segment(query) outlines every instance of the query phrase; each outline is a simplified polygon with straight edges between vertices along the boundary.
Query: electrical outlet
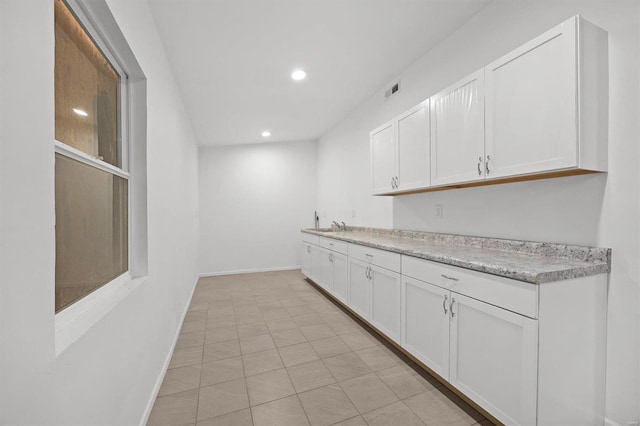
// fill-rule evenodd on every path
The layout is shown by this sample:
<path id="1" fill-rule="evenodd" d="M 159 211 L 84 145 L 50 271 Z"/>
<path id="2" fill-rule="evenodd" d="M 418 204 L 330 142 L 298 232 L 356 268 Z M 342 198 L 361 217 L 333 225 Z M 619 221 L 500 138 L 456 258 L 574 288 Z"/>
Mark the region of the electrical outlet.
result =
<path id="1" fill-rule="evenodd" d="M 443 219 L 443 205 L 436 205 L 435 208 L 435 214 L 437 218 Z"/>

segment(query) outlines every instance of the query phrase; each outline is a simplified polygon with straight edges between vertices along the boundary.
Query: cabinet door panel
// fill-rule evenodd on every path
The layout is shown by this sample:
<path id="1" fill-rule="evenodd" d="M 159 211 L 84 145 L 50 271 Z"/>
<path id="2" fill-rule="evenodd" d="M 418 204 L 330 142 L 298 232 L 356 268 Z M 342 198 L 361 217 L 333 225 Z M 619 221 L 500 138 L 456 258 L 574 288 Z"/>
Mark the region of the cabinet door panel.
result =
<path id="1" fill-rule="evenodd" d="M 490 157 L 488 178 L 538 172 L 577 166 L 577 68 L 576 45 L 576 18 L 567 21 L 489 65 L 485 68 L 486 86 L 486 154 Z"/>
<path id="2" fill-rule="evenodd" d="M 536 423 L 537 353 L 537 321 L 455 293 L 451 293 L 452 299 L 451 335 L 450 344 L 451 355 L 450 362 L 450 383 L 461 391 L 505 424 L 515 424 L 532 425 Z"/>
<path id="3" fill-rule="evenodd" d="M 310 277 L 311 257 L 311 252 L 310 245 L 304 242 L 301 246 L 302 265 L 301 268 L 302 272 L 306 277 Z"/>
<path id="4" fill-rule="evenodd" d="M 333 271 L 333 265 L 331 256 L 331 252 L 325 250 L 321 250 L 321 273 L 319 279 L 318 284 L 326 290 L 330 292 L 332 291 Z"/>
<path id="5" fill-rule="evenodd" d="M 367 269 L 369 266 L 367 263 L 353 259 L 349 259 L 349 298 L 348 303 L 349 307 L 365 319 L 369 320 L 370 304 L 370 281 L 366 275 Z"/>
<path id="6" fill-rule="evenodd" d="M 430 142 L 429 125 L 429 100 L 410 110 L 398 118 L 397 125 L 398 165 L 399 190 L 408 190 L 428 187 L 430 183 Z"/>
<path id="7" fill-rule="evenodd" d="M 400 274 L 378 267 L 372 265 L 371 280 L 371 323 L 393 340 L 399 343 L 400 339 Z"/>
<path id="8" fill-rule="evenodd" d="M 311 253 L 310 254 L 311 261 L 310 264 L 310 278 L 317 283 L 321 282 L 322 276 L 322 255 L 321 250 L 318 246 L 311 245 L 310 248 Z"/>
<path id="9" fill-rule="evenodd" d="M 474 74 L 432 97 L 431 116 L 431 185 L 439 185 L 474 181 L 484 179 L 485 166 L 484 161 L 484 70 L 480 70 Z"/>
<path id="10" fill-rule="evenodd" d="M 394 132 L 396 127 L 389 123 L 371 133 L 371 139 L 370 143 L 373 191 L 374 194 L 381 193 L 386 193 L 394 191 L 392 184 L 392 180 L 396 175 L 397 166 L 396 149 L 396 144 Z"/>
<path id="11" fill-rule="evenodd" d="M 445 379 L 449 379 L 449 303 L 451 299 L 449 291 L 444 289 L 403 275 L 402 280 L 402 346 L 435 372 Z"/>
<path id="12" fill-rule="evenodd" d="M 347 256 L 334 253 L 333 264 L 334 268 L 333 271 L 333 291 L 335 296 L 344 303 L 347 303 L 348 289 L 348 271 Z"/>

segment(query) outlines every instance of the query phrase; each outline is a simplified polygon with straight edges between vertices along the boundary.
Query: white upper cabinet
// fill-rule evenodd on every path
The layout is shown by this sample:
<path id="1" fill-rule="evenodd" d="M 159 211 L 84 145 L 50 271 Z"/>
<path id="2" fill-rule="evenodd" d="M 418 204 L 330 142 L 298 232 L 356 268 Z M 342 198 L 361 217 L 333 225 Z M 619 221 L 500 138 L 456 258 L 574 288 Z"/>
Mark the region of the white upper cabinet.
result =
<path id="1" fill-rule="evenodd" d="M 395 181 L 397 166 L 397 150 L 395 134 L 395 128 L 394 123 L 390 122 L 372 131 L 370 137 L 371 162 L 373 189 L 373 193 L 378 194 L 392 192 L 395 188 Z"/>
<path id="2" fill-rule="evenodd" d="M 524 45 L 485 67 L 486 89 L 486 168 L 487 178 L 495 178 L 568 169 L 581 169 L 599 171 L 606 171 L 606 117 L 597 110 L 606 107 L 607 71 L 601 67 L 606 63 L 607 33 L 577 17 L 573 17 Z"/>
<path id="3" fill-rule="evenodd" d="M 607 32 L 575 16 L 455 84 L 445 89 L 371 133 L 371 152 L 374 194 L 391 194 L 422 190 L 440 186 L 472 184 L 488 180 L 504 181 L 534 179 L 543 175 L 547 177 L 607 171 L 608 103 L 608 47 Z M 425 128 L 429 136 L 424 138 Z"/>
<path id="4" fill-rule="evenodd" d="M 396 118 L 397 128 L 397 147 L 398 169 L 396 187 L 397 191 L 405 191 L 429 186 L 430 182 L 429 121 L 429 101 L 427 100 Z"/>
<path id="5" fill-rule="evenodd" d="M 435 186 L 455 183 L 470 182 L 485 179 L 484 146 L 484 68 L 439 93 L 431 98 L 431 184 Z"/>
<path id="6" fill-rule="evenodd" d="M 409 191 L 430 186 L 430 166 L 429 101 L 428 99 L 370 133 L 372 178 L 374 194 L 386 194 Z"/>

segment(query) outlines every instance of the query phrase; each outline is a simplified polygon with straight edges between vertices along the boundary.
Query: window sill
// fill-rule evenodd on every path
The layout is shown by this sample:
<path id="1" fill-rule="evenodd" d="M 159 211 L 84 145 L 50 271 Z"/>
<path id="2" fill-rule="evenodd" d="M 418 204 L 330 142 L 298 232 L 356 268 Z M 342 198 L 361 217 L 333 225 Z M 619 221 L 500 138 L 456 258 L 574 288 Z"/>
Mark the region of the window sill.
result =
<path id="1" fill-rule="evenodd" d="M 55 351 L 57 357 L 86 333 L 132 292 L 146 281 L 147 277 L 134 278 L 125 273 L 62 311 L 55 315 Z"/>

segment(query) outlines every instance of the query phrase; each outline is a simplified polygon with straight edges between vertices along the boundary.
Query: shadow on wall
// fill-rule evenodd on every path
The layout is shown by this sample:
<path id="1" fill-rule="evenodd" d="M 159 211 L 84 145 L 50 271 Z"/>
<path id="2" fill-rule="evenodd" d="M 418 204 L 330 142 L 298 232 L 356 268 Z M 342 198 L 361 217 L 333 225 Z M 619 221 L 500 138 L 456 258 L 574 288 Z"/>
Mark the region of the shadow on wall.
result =
<path id="1" fill-rule="evenodd" d="M 393 228 L 478 236 L 586 245 L 597 245 L 607 174 L 597 174 L 493 185 L 489 186 L 447 190 L 435 192 L 393 197 Z M 438 215 L 438 206 L 441 206 L 442 216 Z"/>

